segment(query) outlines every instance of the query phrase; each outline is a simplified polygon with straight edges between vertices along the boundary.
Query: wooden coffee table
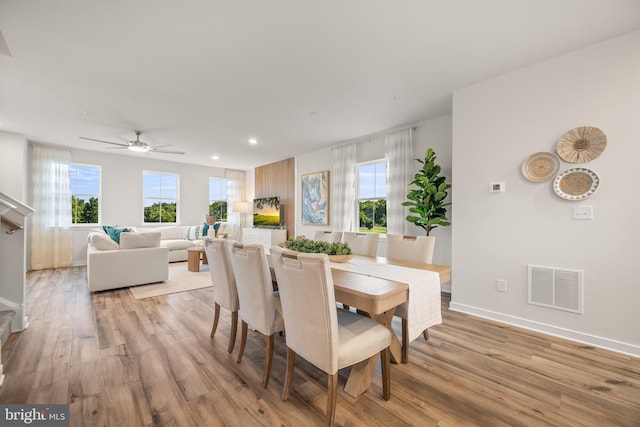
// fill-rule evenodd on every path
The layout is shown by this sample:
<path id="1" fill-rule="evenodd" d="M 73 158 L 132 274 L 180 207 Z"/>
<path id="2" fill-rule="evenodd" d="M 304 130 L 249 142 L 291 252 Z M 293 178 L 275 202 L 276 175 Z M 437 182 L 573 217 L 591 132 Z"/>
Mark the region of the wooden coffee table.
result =
<path id="1" fill-rule="evenodd" d="M 200 272 L 200 262 L 202 259 L 202 264 L 208 264 L 208 263 L 205 251 L 204 246 L 194 246 L 187 249 L 188 253 L 188 271 L 193 272 Z"/>

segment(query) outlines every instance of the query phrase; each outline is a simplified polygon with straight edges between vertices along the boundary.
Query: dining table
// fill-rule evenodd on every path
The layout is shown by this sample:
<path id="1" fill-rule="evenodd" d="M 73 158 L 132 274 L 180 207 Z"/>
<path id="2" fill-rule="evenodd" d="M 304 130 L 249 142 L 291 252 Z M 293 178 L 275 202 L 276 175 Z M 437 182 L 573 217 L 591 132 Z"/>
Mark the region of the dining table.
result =
<path id="1" fill-rule="evenodd" d="M 424 285 L 430 287 L 427 293 L 421 292 L 429 299 L 438 301 L 427 301 L 430 309 L 427 314 L 416 305 L 415 312 L 429 316 L 427 325 L 441 323 L 440 302 L 440 284 L 449 281 L 451 269 L 447 266 L 398 260 L 382 257 L 372 257 L 355 255 L 346 262 L 331 262 L 331 269 L 336 301 L 366 314 L 386 327 L 391 331 L 392 341 L 390 348 L 392 361 L 397 363 L 401 360 L 402 348 L 399 340 L 392 328 L 392 321 L 396 307 L 409 301 L 409 294 L 412 287 L 415 295 L 419 295 L 420 287 Z M 357 397 L 368 390 L 379 359 L 377 355 L 353 365 L 344 389 L 350 396 Z M 417 305 L 423 301 L 416 301 Z"/>

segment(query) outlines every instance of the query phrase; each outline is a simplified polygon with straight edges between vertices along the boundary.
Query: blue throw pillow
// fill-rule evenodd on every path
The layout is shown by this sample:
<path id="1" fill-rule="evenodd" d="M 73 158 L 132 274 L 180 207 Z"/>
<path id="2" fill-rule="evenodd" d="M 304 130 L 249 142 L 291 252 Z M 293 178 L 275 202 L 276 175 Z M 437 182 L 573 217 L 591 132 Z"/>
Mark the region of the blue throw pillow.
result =
<path id="1" fill-rule="evenodd" d="M 207 236 L 208 234 L 209 224 L 205 222 L 203 225 L 202 232 L 202 236 L 203 238 Z"/>
<path id="2" fill-rule="evenodd" d="M 119 244 L 120 242 L 120 234 L 123 232 L 131 232 L 131 230 L 127 228 L 121 228 L 109 226 L 103 226 L 103 229 L 108 236 L 117 243 Z"/>
<path id="3" fill-rule="evenodd" d="M 217 236 L 218 232 L 219 229 L 221 224 L 220 222 L 216 222 L 213 227 L 214 227 L 214 237 Z"/>

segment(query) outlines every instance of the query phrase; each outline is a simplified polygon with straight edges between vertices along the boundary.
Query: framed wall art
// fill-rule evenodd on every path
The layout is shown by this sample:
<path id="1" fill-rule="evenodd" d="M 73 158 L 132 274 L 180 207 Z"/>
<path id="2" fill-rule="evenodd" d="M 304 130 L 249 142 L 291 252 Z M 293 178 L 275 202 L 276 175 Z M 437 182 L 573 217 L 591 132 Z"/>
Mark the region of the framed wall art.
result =
<path id="1" fill-rule="evenodd" d="M 319 172 L 311 173 L 302 175 L 301 180 L 301 202 L 302 224 L 329 225 L 329 170 Z"/>

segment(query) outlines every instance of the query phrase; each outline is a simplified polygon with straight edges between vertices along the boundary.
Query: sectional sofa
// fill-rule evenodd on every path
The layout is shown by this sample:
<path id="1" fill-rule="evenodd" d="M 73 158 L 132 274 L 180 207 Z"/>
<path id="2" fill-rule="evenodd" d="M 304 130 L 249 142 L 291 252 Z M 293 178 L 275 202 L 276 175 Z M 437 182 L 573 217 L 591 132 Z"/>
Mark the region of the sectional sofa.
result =
<path id="1" fill-rule="evenodd" d="M 125 227 L 131 232 L 123 232 L 118 235 L 118 243 L 101 228 L 92 229 L 88 235 L 87 258 L 87 267 L 88 283 L 90 291 L 96 291 L 164 281 L 168 279 L 168 262 L 188 261 L 188 248 L 198 245 L 202 245 L 202 234 L 203 226 L 171 226 L 151 228 L 143 227 Z M 218 229 L 218 236 L 222 233 L 229 237 L 234 230 L 239 237 L 239 227 L 235 227 L 227 223 L 221 223 Z"/>

